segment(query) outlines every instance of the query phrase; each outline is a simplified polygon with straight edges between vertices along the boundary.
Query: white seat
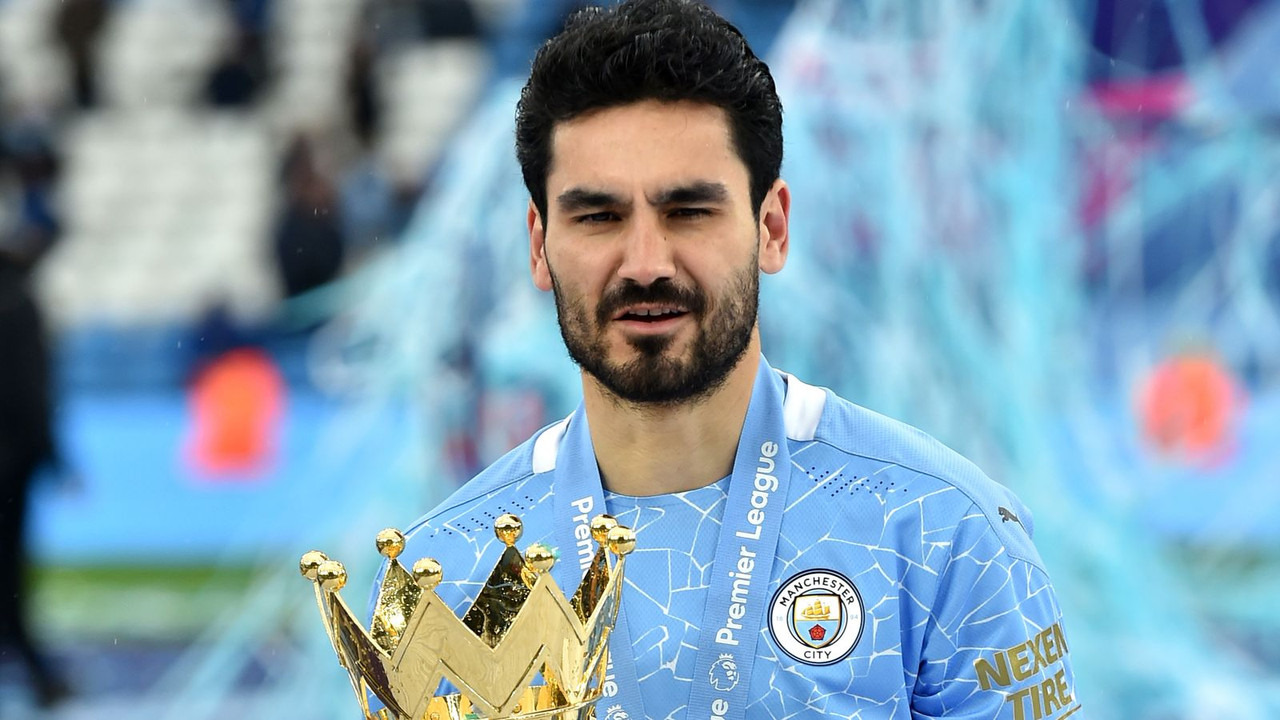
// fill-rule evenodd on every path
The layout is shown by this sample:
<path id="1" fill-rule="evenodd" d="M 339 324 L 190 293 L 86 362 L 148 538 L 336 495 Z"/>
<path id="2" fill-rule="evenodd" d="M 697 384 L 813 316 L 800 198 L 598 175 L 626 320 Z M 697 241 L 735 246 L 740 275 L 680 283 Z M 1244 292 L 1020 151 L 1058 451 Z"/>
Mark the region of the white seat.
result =
<path id="1" fill-rule="evenodd" d="M 276 80 L 259 113 L 214 113 L 200 110 L 191 102 L 229 30 L 218 5 L 201 0 L 134 0 L 118 5 L 100 43 L 103 108 L 72 122 L 65 137 L 66 161 L 62 193 L 68 232 L 40 272 L 41 292 L 56 300 L 55 322 L 85 323 L 96 318 L 127 323 L 193 319 L 212 297 L 229 297 L 238 308 L 264 313 L 280 296 L 269 243 L 278 201 L 278 164 L 284 138 L 297 128 L 342 122 L 344 68 L 362 2 L 355 0 L 280 0 L 272 31 L 281 53 Z M 8 82 L 17 62 L 21 73 L 44 67 L 29 57 L 31 48 L 44 48 L 44 63 L 61 60 L 58 51 L 22 28 L 48 27 L 23 13 L 52 13 L 53 0 L 0 0 L 0 72 Z"/>

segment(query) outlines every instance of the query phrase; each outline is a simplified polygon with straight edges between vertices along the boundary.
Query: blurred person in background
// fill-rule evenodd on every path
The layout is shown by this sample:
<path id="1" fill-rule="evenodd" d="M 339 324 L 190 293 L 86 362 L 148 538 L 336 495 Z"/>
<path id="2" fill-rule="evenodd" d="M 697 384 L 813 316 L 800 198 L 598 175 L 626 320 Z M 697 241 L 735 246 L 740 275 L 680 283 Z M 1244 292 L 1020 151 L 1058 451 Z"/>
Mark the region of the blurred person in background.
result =
<path id="1" fill-rule="evenodd" d="M 298 133 L 286 152 L 282 173 L 285 195 L 284 206 L 275 231 L 275 255 L 285 297 L 292 298 L 336 279 L 342 269 L 345 251 L 345 239 L 334 185 L 319 161 L 313 141 L 306 134 Z"/>
<path id="2" fill-rule="evenodd" d="M 356 147 L 356 156 L 342 174 L 338 190 L 345 237 L 350 260 L 357 262 L 384 242 L 390 240 L 399 229 L 391 226 L 395 204 L 394 187 L 376 147 L 384 125 L 381 104 L 381 88 L 377 71 L 377 30 L 371 5 L 365 7 L 361 30 L 356 35 L 348 51 L 346 76 L 344 86 L 351 131 Z"/>
<path id="3" fill-rule="evenodd" d="M 269 26 L 271 15 L 271 4 L 266 0 L 227 0 L 227 10 L 232 19 L 232 29 L 205 83 L 205 98 L 214 108 L 243 108 L 251 106 L 259 96 L 270 79 L 269 44 Z"/>
<path id="4" fill-rule="evenodd" d="M 6 191 L 10 174 L 15 185 L 13 212 L 0 214 L 0 659 L 14 651 L 29 673 L 39 705 L 49 706 L 68 695 L 68 687 L 35 645 L 27 620 L 27 559 L 25 536 L 31 491 L 42 470 L 52 470 L 62 480 L 71 477 L 65 472 L 55 437 L 50 358 L 42 316 L 30 286 L 31 271 L 57 239 L 61 228 L 52 202 L 59 165 L 48 127 L 36 115 L 6 126 L 0 121 L 0 203 L 10 204 Z"/>
<path id="5" fill-rule="evenodd" d="M 265 64 L 254 60 L 262 55 L 260 38 L 241 32 L 236 32 L 224 46 L 206 81 L 205 98 L 213 108 L 248 108 L 256 100 L 265 78 Z"/>
<path id="6" fill-rule="evenodd" d="M 380 103 L 380 91 L 377 74 L 377 51 L 375 31 L 359 32 L 348 51 L 347 70 L 344 87 L 353 135 L 363 151 L 371 149 L 382 129 L 383 121 Z M 371 21 L 366 21 L 366 26 L 371 26 Z"/>
<path id="7" fill-rule="evenodd" d="M 97 44 L 108 18 L 111 6 L 108 0 L 63 0 L 55 17 L 54 26 L 54 36 L 62 46 L 71 65 L 74 99 L 76 106 L 81 109 L 91 109 L 98 104 L 98 96 L 95 69 L 95 59 Z"/>

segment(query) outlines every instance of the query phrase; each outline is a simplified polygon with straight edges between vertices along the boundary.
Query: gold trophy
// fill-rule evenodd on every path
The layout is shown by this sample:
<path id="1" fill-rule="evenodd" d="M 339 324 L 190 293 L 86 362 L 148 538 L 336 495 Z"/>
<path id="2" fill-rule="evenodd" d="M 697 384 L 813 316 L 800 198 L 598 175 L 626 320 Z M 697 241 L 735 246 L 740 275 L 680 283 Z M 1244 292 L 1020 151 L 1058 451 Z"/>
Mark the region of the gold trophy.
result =
<path id="1" fill-rule="evenodd" d="M 635 533 L 604 514 L 591 520 L 591 534 L 599 547 L 575 595 L 567 600 L 550 573 L 556 557 L 549 547 L 535 542 L 523 555 L 513 547 L 523 531 L 518 517 L 506 513 L 495 520 L 494 531 L 506 548 L 476 600 L 460 620 L 434 592 L 444 573 L 439 562 L 423 557 L 408 571 L 396 560 L 405 547 L 405 536 L 394 528 L 381 531 L 376 538 L 377 549 L 389 562 L 368 631 L 362 626 L 338 592 L 346 582 L 345 567 L 316 550 L 304 554 L 299 565 L 303 575 L 312 581 L 326 630 L 367 720 L 462 720 L 466 718 L 576 720 L 594 717 L 594 702 L 601 696 L 608 659 L 608 640 L 617 617 L 626 556 L 635 546 Z M 435 696 L 440 680 L 447 679 L 460 693 Z M 375 712 L 370 711 L 370 692 L 385 706 Z M 532 684 L 540 674 L 543 685 Z"/>

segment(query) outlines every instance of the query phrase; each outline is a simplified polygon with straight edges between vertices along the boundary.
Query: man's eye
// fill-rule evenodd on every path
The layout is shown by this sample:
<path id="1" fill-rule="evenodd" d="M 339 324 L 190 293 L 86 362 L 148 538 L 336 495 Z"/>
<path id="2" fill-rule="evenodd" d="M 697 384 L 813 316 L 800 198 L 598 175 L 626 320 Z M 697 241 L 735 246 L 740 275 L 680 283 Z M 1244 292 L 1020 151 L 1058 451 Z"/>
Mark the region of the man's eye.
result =
<path id="1" fill-rule="evenodd" d="M 618 218 L 614 212 L 602 211 L 579 216 L 575 218 L 575 222 L 586 224 L 593 224 L 609 222 Z"/>
<path id="2" fill-rule="evenodd" d="M 711 215 L 710 209 L 698 207 L 683 207 L 674 209 L 670 213 L 670 217 L 687 219 L 698 218 Z"/>

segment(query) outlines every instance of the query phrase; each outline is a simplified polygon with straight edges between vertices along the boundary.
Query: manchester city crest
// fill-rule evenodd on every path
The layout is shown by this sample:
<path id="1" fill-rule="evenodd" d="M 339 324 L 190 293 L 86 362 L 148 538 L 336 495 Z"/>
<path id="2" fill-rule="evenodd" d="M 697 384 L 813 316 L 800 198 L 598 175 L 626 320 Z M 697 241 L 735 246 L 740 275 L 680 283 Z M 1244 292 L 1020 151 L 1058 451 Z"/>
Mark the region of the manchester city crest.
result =
<path id="1" fill-rule="evenodd" d="M 863 627 L 864 608 L 856 586 L 841 574 L 828 570 L 819 569 L 801 572 L 782 583 L 770 603 L 769 630 L 775 642 L 781 650 L 794 659 L 810 665 L 827 665 L 836 663 L 847 657 L 859 641 Z"/>

